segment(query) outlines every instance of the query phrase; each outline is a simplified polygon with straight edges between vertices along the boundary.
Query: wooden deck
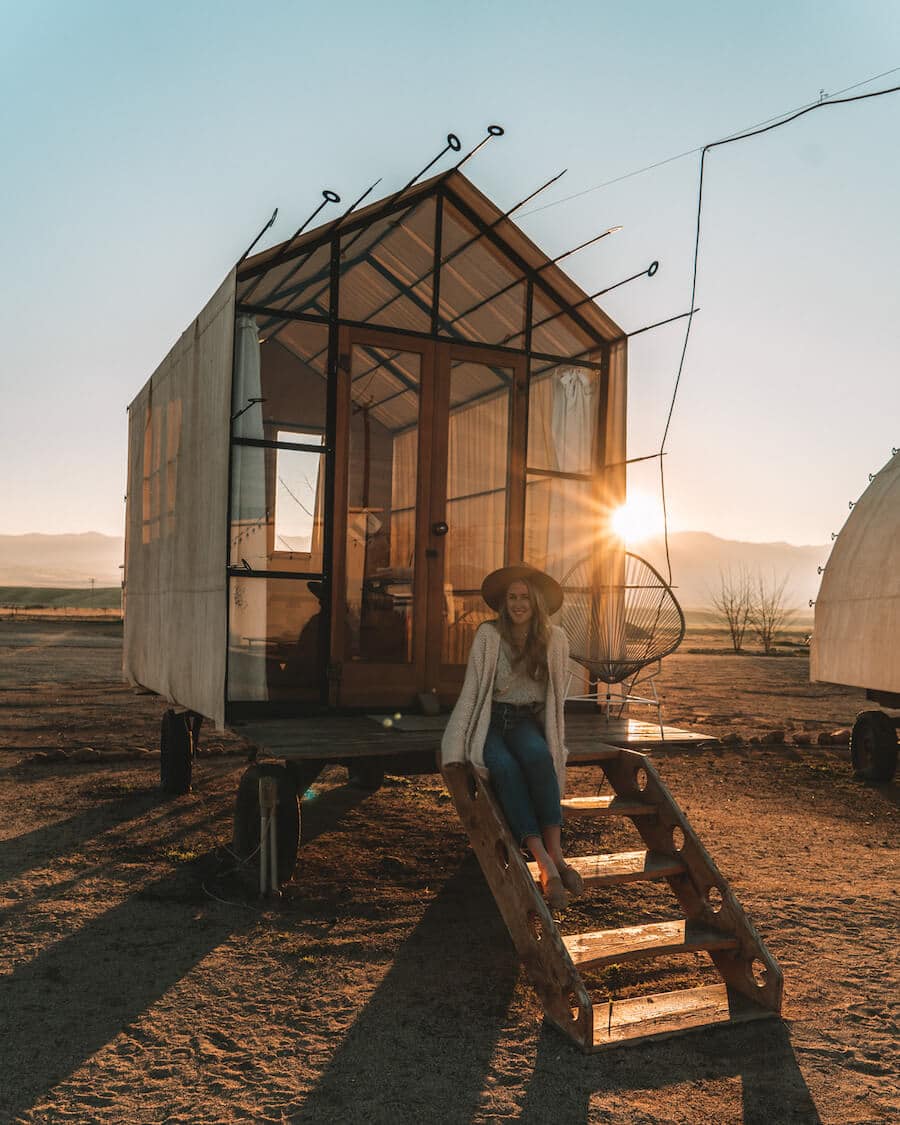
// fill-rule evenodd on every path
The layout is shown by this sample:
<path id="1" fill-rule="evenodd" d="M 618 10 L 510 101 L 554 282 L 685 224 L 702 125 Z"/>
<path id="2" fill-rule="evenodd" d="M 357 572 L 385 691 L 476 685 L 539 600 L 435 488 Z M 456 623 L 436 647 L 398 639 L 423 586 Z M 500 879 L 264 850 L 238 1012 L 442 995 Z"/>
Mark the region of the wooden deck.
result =
<path id="1" fill-rule="evenodd" d="M 398 721 L 391 716 L 369 715 L 330 715 L 302 718 L 257 719 L 231 723 L 232 729 L 262 753 L 275 758 L 290 760 L 317 760 L 337 762 L 355 758 L 384 757 L 398 769 L 402 769 L 404 758 L 436 756 L 448 716 L 403 715 Z M 578 712 L 566 716 L 566 731 L 570 765 L 598 762 L 614 757 L 620 748 L 650 752 L 666 747 L 693 745 L 710 740 L 710 735 L 664 725 L 662 738 L 658 724 L 628 719 L 606 720 L 602 714 Z"/>

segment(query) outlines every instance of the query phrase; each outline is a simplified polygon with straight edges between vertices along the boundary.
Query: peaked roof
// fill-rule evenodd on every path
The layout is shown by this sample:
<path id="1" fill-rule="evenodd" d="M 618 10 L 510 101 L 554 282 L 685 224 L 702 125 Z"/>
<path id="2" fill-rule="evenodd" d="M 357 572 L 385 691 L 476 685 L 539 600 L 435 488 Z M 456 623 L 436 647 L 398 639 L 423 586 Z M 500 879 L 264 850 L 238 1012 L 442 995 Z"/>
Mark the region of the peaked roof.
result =
<path id="1" fill-rule="evenodd" d="M 531 352 L 564 357 L 585 356 L 625 333 L 493 203 L 460 172 L 453 169 L 248 258 L 237 270 L 237 301 L 255 309 L 262 334 L 289 315 L 294 319 L 323 321 L 329 316 L 331 288 L 331 243 L 341 238 L 339 276 L 341 320 L 434 335 L 435 287 L 438 307 L 437 336 L 523 350 L 526 344 L 525 306 L 526 278 L 533 280 Z"/>

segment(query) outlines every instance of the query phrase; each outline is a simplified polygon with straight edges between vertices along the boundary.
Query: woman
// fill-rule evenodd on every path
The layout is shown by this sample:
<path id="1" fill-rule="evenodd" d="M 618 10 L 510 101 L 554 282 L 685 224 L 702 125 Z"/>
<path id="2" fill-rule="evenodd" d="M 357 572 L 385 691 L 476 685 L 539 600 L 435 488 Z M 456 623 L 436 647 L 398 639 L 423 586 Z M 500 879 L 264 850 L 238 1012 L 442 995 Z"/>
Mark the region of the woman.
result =
<path id="1" fill-rule="evenodd" d="M 481 596 L 500 617 L 479 627 L 472 644 L 462 691 L 450 718 L 442 742 L 442 762 L 469 761 L 477 768 L 486 770 L 514 836 L 530 852 L 538 865 L 543 892 L 551 908 L 559 909 L 584 888 L 580 874 L 565 863 L 561 848 L 561 795 L 565 787 L 564 707 L 569 643 L 563 631 L 548 620 L 562 605 L 562 589 L 552 577 L 524 563 L 495 570 L 484 579 Z"/>

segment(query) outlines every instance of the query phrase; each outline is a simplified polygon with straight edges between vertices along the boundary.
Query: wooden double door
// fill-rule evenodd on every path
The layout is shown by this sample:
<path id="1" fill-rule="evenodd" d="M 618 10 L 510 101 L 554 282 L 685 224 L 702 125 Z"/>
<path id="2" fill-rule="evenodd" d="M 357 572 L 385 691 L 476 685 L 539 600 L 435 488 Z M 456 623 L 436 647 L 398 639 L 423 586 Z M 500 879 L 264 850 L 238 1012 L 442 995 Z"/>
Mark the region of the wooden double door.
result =
<path id="1" fill-rule="evenodd" d="M 527 377 L 524 356 L 381 331 L 343 328 L 341 333 L 336 424 L 330 702 L 338 706 L 404 709 L 415 704 L 418 694 L 435 694 L 446 704 L 458 695 L 472 638 L 481 621 L 492 616 L 479 595 L 483 575 L 523 555 Z"/>

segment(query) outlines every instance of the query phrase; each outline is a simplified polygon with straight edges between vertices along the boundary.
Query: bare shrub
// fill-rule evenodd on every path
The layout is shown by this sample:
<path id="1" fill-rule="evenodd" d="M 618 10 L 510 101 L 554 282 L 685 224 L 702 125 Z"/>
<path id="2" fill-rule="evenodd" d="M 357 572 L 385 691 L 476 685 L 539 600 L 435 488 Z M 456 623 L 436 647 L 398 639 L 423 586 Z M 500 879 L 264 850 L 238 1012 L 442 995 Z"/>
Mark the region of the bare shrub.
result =
<path id="1" fill-rule="evenodd" d="M 745 633 L 753 618 L 754 600 L 754 586 L 747 568 L 742 565 L 735 573 L 730 566 L 726 572 L 719 568 L 719 590 L 711 594 L 714 607 L 718 614 L 727 624 L 734 652 L 741 652 Z"/>
<path id="2" fill-rule="evenodd" d="M 752 600 L 751 621 L 755 633 L 763 647 L 764 653 L 769 654 L 774 650 L 776 634 L 789 623 L 795 611 L 785 605 L 784 592 L 787 581 L 787 576 L 778 579 L 774 573 L 766 580 L 760 572 L 757 576 Z"/>

